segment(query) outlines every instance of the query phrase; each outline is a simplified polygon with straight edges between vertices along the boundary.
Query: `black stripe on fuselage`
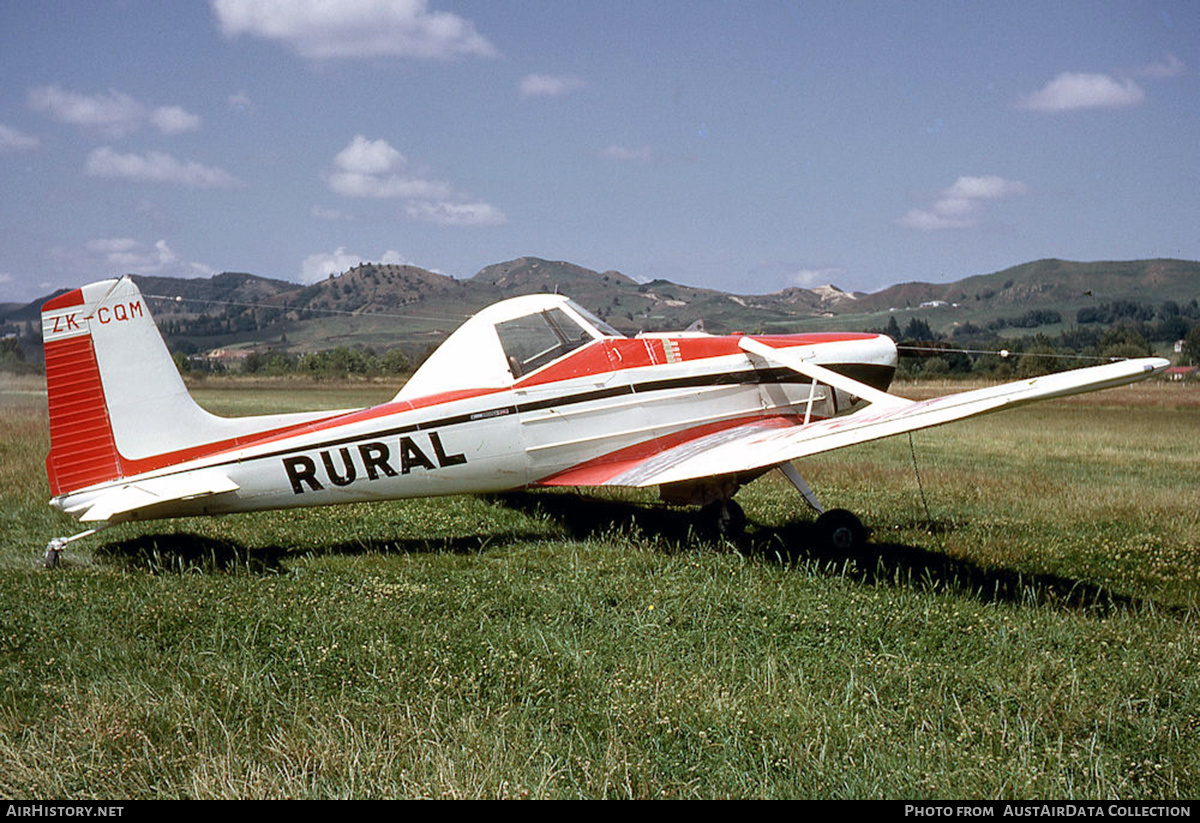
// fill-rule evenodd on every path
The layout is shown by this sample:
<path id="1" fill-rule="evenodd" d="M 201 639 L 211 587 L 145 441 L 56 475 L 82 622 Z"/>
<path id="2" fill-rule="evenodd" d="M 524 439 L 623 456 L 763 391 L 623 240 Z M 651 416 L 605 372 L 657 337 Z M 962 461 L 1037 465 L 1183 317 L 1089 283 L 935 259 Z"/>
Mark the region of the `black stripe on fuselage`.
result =
<path id="1" fill-rule="evenodd" d="M 627 395 L 638 395 L 681 389 L 731 385 L 777 384 L 808 384 L 812 380 L 789 368 L 756 369 L 646 381 L 498 407 L 411 423 L 386 429 L 339 437 L 299 447 L 293 446 L 258 455 L 216 463 L 213 467 L 273 458 L 303 452 L 332 448 L 369 439 L 376 439 L 447 427 L 549 408 L 557 408 Z M 895 368 L 870 364 L 835 364 L 827 368 L 884 391 L 890 383 Z M 253 448 L 252 442 L 242 448 Z M 512 391 L 521 391 L 519 386 Z"/>

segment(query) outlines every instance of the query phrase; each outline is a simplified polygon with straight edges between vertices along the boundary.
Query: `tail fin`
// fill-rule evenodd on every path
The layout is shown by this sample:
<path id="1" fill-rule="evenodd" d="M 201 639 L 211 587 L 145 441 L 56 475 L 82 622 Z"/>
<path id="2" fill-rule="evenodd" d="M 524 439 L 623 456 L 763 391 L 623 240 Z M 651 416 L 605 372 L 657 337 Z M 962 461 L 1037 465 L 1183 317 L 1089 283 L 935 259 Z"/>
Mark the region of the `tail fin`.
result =
<path id="1" fill-rule="evenodd" d="M 206 412 L 192 400 L 138 288 L 129 276 L 87 285 L 51 300 L 42 306 L 51 447 L 46 464 L 51 491 L 58 495 L 191 459 L 224 446 L 235 445 L 237 438 L 313 420 L 330 413 L 225 419 Z"/>
<path id="2" fill-rule="evenodd" d="M 210 415 L 198 407 L 188 393 L 141 294 L 130 277 L 90 284 L 49 301 L 41 308 L 49 405 L 51 448 L 46 464 L 52 491 L 57 495 L 131 474 L 129 464 L 149 456 L 174 451 L 196 441 L 195 434 L 211 429 Z"/>

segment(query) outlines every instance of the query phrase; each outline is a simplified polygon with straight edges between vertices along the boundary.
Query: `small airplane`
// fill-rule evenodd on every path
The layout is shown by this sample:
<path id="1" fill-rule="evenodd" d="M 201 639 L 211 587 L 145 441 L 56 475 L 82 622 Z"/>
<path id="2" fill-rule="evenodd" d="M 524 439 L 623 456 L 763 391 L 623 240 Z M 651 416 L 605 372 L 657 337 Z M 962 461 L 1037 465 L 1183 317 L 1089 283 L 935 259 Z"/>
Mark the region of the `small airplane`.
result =
<path id="1" fill-rule="evenodd" d="M 45 560 L 53 566 L 65 545 L 115 523 L 428 496 L 496 492 L 537 487 L 657 487 L 667 503 L 700 505 L 702 517 L 722 534 L 736 534 L 746 521 L 733 497 L 740 487 L 778 468 L 817 513 L 818 532 L 836 548 L 852 551 L 868 537 L 858 517 L 842 509 L 826 511 L 791 461 L 831 450 L 1040 400 L 1132 383 L 1167 369 L 1169 361 L 1152 357 L 1118 361 L 916 402 L 887 393 L 897 362 L 896 344 L 885 335 L 840 332 L 719 336 L 696 331 L 626 337 L 565 296 L 541 294 L 511 298 L 482 309 L 452 333 L 390 401 L 372 408 L 229 418 L 212 415 L 193 401 L 134 281 L 129 276 L 93 283 L 51 299 L 42 308 L 51 446 L 46 465 L 53 507 L 93 527 L 79 534 L 51 541 Z"/>

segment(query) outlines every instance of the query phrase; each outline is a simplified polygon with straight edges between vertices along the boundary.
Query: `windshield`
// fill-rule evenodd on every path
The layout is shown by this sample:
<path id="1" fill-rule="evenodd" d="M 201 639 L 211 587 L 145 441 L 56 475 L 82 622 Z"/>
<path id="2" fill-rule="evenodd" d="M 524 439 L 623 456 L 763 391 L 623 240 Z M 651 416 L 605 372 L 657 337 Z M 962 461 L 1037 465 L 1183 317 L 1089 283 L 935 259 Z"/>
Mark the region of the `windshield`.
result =
<path id="1" fill-rule="evenodd" d="M 600 318 L 581 306 L 570 300 L 569 306 L 605 336 L 618 337 L 624 337 L 624 335 Z"/>
<path id="2" fill-rule="evenodd" d="M 519 378 L 591 341 L 593 337 L 588 331 L 561 309 L 555 308 L 496 324 L 496 330 L 513 376 Z"/>

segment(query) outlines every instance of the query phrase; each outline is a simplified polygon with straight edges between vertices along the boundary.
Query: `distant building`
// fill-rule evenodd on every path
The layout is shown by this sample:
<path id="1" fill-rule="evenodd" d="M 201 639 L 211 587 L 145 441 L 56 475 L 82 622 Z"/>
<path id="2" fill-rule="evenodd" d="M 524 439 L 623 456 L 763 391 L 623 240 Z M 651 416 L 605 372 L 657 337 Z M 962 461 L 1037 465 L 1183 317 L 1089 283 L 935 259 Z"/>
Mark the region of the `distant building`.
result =
<path id="1" fill-rule="evenodd" d="M 1175 366 L 1167 369 L 1166 374 L 1167 378 L 1174 382 L 1187 381 L 1197 379 L 1200 367 L 1190 366 Z"/>
<path id="2" fill-rule="evenodd" d="M 245 362 L 252 352 L 248 350 L 222 349 L 214 349 L 204 354 L 194 355 L 190 358 L 194 366 L 199 366 L 201 370 L 217 372 L 229 371 L 236 372 L 244 370 Z"/>

